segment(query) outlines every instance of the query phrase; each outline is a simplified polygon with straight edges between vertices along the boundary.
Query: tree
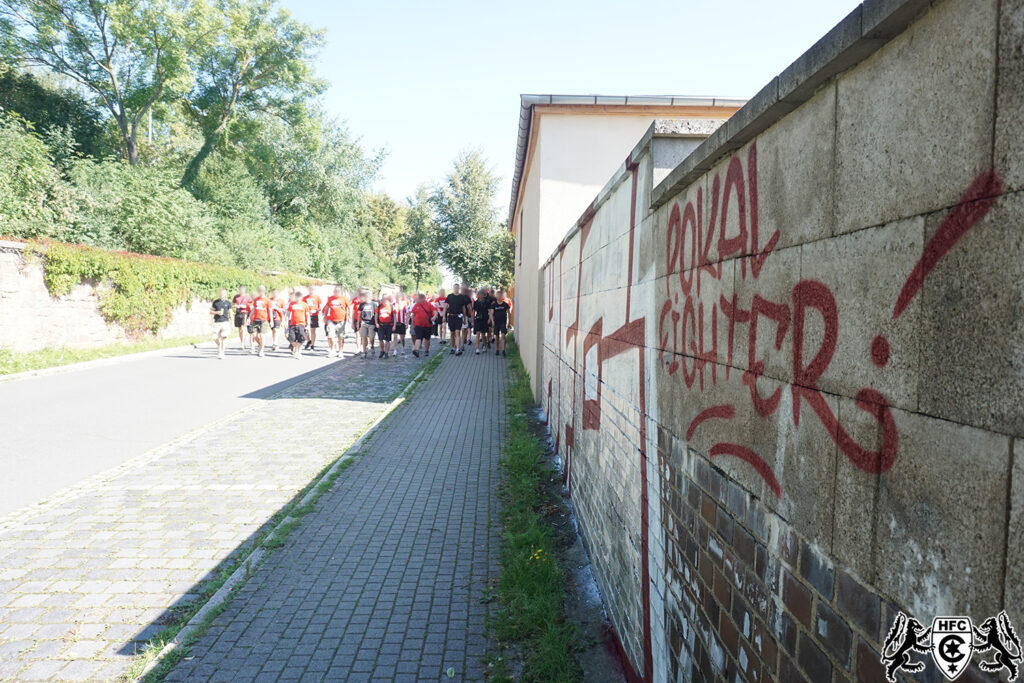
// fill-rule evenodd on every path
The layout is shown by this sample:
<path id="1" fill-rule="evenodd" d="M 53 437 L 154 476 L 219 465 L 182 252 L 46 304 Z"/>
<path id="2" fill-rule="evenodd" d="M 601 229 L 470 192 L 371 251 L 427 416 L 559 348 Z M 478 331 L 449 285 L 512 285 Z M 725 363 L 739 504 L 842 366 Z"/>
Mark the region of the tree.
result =
<path id="1" fill-rule="evenodd" d="M 76 216 L 78 208 L 75 194 L 53 166 L 51 155 L 45 143 L 33 131 L 32 125 L 16 114 L 0 109 L 0 232 L 20 237 L 44 236 L 60 239 L 64 238 Z"/>
<path id="2" fill-rule="evenodd" d="M 66 89 L 51 86 L 35 75 L 0 67 L 0 108 L 18 114 L 33 125 L 34 130 L 45 136 L 51 134 L 68 136 L 74 143 L 75 149 L 82 154 L 99 158 L 105 155 L 110 149 L 106 132 L 98 112 L 78 94 Z"/>
<path id="3" fill-rule="evenodd" d="M 311 116 L 290 125 L 278 118 L 265 116 L 245 123 L 247 144 L 239 152 L 268 199 L 272 217 L 305 247 L 311 258 L 310 275 L 333 279 L 343 284 L 350 285 L 377 274 L 375 252 L 359 221 L 367 190 L 379 167 L 380 156 L 368 157 L 346 129 L 313 112 Z"/>
<path id="4" fill-rule="evenodd" d="M 314 78 L 311 63 L 313 52 L 323 44 L 323 33 L 291 18 L 287 11 L 274 8 L 275 0 L 216 0 L 216 9 L 223 22 L 216 38 L 199 57 L 194 87 L 183 100 L 184 109 L 202 133 L 203 144 L 187 165 L 182 181 L 183 186 L 192 187 L 203 163 L 225 135 L 235 117 L 260 113 L 273 114 L 289 120 L 302 115 L 305 100 L 322 92 L 324 84 Z"/>
<path id="5" fill-rule="evenodd" d="M 416 197 L 410 200 L 406 218 L 407 230 L 399 249 L 399 257 L 402 261 L 404 271 L 411 275 L 415 283 L 413 291 L 419 291 L 421 283 L 437 284 L 439 279 L 438 266 L 438 227 L 433 218 L 429 194 L 425 186 L 419 186 Z"/>
<path id="6" fill-rule="evenodd" d="M 456 158 L 453 169 L 448 175 L 444 184 L 434 190 L 431 197 L 438 227 L 439 254 L 442 262 L 461 280 L 474 284 L 482 284 L 497 275 L 495 269 L 498 234 L 497 213 L 494 204 L 498 180 L 479 151 L 463 152 Z"/>
<path id="7" fill-rule="evenodd" d="M 111 246 L 139 253 L 173 257 L 224 265 L 232 264 L 233 258 L 217 235 L 214 219 L 203 204 L 179 186 L 177 176 L 173 169 L 144 165 L 133 168 L 123 161 L 111 160 L 102 164 L 80 159 L 71 170 L 71 178 L 77 187 L 88 194 L 90 201 L 80 220 L 82 232 L 105 237 Z"/>
<path id="8" fill-rule="evenodd" d="M 206 42 L 212 38 L 210 10 L 203 0 L 0 0 L 0 42 L 18 54 L 23 63 L 44 67 L 70 78 L 85 88 L 110 115 L 117 126 L 122 154 L 132 166 L 138 163 L 138 130 L 154 103 L 189 91 L 193 81 L 190 63 L 193 55 L 202 53 Z"/>

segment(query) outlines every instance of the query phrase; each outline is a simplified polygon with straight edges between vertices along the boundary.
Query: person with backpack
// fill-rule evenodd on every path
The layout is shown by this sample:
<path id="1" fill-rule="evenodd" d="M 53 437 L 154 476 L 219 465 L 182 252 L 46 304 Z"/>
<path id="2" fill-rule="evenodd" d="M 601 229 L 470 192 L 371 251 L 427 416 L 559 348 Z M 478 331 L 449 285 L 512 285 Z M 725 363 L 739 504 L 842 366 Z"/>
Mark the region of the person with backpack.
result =
<path id="1" fill-rule="evenodd" d="M 393 334 L 393 330 L 395 319 L 395 310 L 394 297 L 391 293 L 385 294 L 382 293 L 381 299 L 376 309 L 375 316 L 375 322 L 377 329 L 377 335 L 381 343 L 381 349 L 378 358 L 384 359 L 393 354 L 394 349 Z"/>
<path id="2" fill-rule="evenodd" d="M 412 322 L 413 356 L 419 357 L 419 350 L 422 344 L 424 350 L 424 356 L 428 358 L 431 338 L 434 327 L 432 323 L 436 320 L 437 310 L 427 299 L 426 295 L 421 292 L 416 296 L 416 301 L 410 309 L 410 317 Z"/>
<path id="3" fill-rule="evenodd" d="M 357 332 L 364 360 L 368 357 L 370 341 L 376 334 L 375 324 L 376 320 L 376 302 L 372 301 L 370 293 L 368 289 L 360 289 L 359 302 L 356 307 L 356 316 L 355 323 L 357 326 Z"/>

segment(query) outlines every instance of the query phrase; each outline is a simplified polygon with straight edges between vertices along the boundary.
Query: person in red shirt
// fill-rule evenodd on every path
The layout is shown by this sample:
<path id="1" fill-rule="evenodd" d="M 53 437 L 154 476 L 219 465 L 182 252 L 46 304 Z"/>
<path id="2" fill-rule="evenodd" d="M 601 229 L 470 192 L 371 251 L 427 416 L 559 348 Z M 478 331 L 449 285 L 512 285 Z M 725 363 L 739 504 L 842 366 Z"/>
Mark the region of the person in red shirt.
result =
<path id="1" fill-rule="evenodd" d="M 279 347 L 278 338 L 279 332 L 284 324 L 284 316 L 287 303 L 279 294 L 278 290 L 272 289 L 269 294 L 272 304 L 272 321 L 271 325 L 272 341 L 272 351 L 277 351 Z"/>
<path id="2" fill-rule="evenodd" d="M 381 343 L 380 359 L 388 358 L 389 354 L 393 354 L 393 343 L 392 336 L 395 317 L 394 304 L 394 298 L 392 294 L 382 294 L 381 300 L 376 309 L 375 317 L 375 321 L 378 337 Z"/>
<path id="3" fill-rule="evenodd" d="M 351 302 L 344 295 L 341 286 L 336 286 L 332 294 L 327 300 L 323 309 L 323 313 L 328 344 L 328 357 L 336 357 L 343 358 L 344 335 L 345 335 Z"/>
<path id="4" fill-rule="evenodd" d="M 408 326 L 409 302 L 403 291 L 396 298 L 394 313 L 395 320 L 394 327 L 394 345 L 396 356 L 398 353 L 398 347 L 401 346 L 401 355 L 405 355 L 406 349 L 405 338 Z"/>
<path id="5" fill-rule="evenodd" d="M 433 335 L 440 336 L 440 344 L 446 344 L 447 340 L 444 332 L 445 320 L 446 299 L 447 295 L 445 289 L 440 288 L 437 295 L 430 302 L 435 310 L 435 315 L 432 330 Z"/>
<path id="6" fill-rule="evenodd" d="M 429 350 L 433 327 L 433 323 L 436 319 L 437 310 L 427 299 L 425 294 L 420 292 L 410 311 L 413 329 L 412 333 L 413 341 L 413 355 L 419 358 L 419 349 L 422 343 L 424 347 L 424 357 L 429 356 Z"/>
<path id="7" fill-rule="evenodd" d="M 299 359 L 303 344 L 307 339 L 306 332 L 309 321 L 309 309 L 307 305 L 302 299 L 300 292 L 296 291 L 291 294 L 290 302 L 286 308 L 286 313 L 289 325 L 286 336 L 291 345 L 291 356 Z"/>
<path id="8" fill-rule="evenodd" d="M 321 298 L 311 288 L 308 295 L 302 298 L 303 302 L 306 303 L 309 313 L 309 321 L 308 326 L 309 340 L 304 348 L 308 349 L 313 349 L 315 345 L 316 335 L 316 331 L 320 326 L 320 313 L 323 303 Z"/>
<path id="9" fill-rule="evenodd" d="M 232 298 L 232 304 L 235 310 L 234 319 L 234 324 L 238 332 L 241 348 L 245 348 L 245 342 L 244 338 L 249 314 L 249 307 L 251 303 L 251 297 L 249 297 L 245 286 L 239 286 L 238 293 Z"/>
<path id="10" fill-rule="evenodd" d="M 259 357 L 264 357 L 264 335 L 270 333 L 270 329 L 273 304 L 271 299 L 266 296 L 266 288 L 261 285 L 257 291 L 257 296 L 251 301 L 249 323 L 254 342 L 258 347 L 258 353 Z"/>

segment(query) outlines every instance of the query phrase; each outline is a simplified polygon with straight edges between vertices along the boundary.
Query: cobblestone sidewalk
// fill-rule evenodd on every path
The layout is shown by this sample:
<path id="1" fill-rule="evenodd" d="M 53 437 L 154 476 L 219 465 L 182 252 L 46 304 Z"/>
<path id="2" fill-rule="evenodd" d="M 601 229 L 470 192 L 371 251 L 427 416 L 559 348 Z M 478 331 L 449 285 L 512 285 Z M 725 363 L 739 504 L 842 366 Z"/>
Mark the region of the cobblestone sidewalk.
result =
<path id="1" fill-rule="evenodd" d="M 506 361 L 500 357 L 474 355 L 447 359 L 427 382 L 383 422 L 361 449 L 362 456 L 342 475 L 280 549 L 269 556 L 166 680 L 171 681 L 329 680 L 346 681 L 481 681 L 484 677 L 486 603 L 482 602 L 489 578 L 497 575 L 499 535 L 496 494 L 499 448 L 505 433 Z"/>
<path id="2" fill-rule="evenodd" d="M 158 631 L 168 608 L 193 598 L 192 591 L 367 427 L 423 364 L 409 357 L 398 361 L 346 360 L 289 387 L 265 401 L 71 489 L 48 503 L 0 520 L 0 680 L 106 680 L 123 673 L 138 645 Z"/>

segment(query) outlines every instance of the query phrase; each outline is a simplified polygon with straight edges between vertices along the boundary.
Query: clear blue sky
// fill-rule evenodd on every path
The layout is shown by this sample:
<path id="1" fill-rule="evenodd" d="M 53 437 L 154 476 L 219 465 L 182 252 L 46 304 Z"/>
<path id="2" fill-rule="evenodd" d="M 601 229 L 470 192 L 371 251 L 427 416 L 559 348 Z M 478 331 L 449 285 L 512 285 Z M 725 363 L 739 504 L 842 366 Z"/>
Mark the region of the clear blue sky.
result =
<path id="1" fill-rule="evenodd" d="M 461 0 L 407 1 L 341 1 L 282 0 L 298 19 L 327 30 L 327 44 L 320 55 L 317 73 L 332 84 L 324 100 L 329 113 L 344 121 L 368 149 L 385 148 L 389 153 L 376 188 L 400 200 L 414 193 L 418 184 L 441 181 L 458 151 L 479 147 L 503 180 L 496 205 L 507 208 L 514 160 L 520 93 L 639 95 L 712 95 L 749 97 L 823 35 L 859 3 L 855 0 L 685 0 L 654 2 L 647 0 L 562 0 L 495 2 Z"/>

